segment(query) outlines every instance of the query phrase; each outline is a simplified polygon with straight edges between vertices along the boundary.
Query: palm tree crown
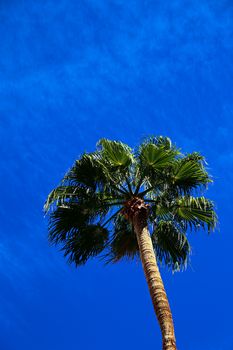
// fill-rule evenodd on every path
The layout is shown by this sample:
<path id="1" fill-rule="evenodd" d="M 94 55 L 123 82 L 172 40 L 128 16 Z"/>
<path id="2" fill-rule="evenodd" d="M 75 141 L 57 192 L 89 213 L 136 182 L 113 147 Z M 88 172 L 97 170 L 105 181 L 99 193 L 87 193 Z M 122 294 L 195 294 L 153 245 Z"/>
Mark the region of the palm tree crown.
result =
<path id="1" fill-rule="evenodd" d="M 131 220 L 135 208 L 142 202 L 148 206 L 148 221 L 153 245 L 158 261 L 176 270 L 186 266 L 190 252 L 190 247 L 187 237 L 187 231 L 202 229 L 213 230 L 217 222 L 213 202 L 199 195 L 208 185 L 212 181 L 206 170 L 204 157 L 196 152 L 184 155 L 168 138 L 162 136 L 147 138 L 135 151 L 121 142 L 102 139 L 98 142 L 96 151 L 92 153 L 84 153 L 63 178 L 59 186 L 50 193 L 45 204 L 45 211 L 49 213 L 49 239 L 52 243 L 60 246 L 69 262 L 79 265 L 85 264 L 87 260 L 100 254 L 108 261 L 116 262 L 125 257 L 132 258 L 138 256 L 139 252 L 137 240 Z"/>

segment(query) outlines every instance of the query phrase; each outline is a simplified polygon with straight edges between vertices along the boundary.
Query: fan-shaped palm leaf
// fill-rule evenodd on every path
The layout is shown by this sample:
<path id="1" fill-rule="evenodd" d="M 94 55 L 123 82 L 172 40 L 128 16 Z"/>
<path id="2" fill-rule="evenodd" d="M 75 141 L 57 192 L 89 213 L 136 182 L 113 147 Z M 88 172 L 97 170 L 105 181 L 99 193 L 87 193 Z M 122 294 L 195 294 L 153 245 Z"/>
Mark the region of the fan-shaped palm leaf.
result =
<path id="1" fill-rule="evenodd" d="M 200 197 L 184 196 L 186 197 L 181 197 L 177 200 L 173 210 L 173 212 L 175 215 L 175 219 L 180 220 L 185 224 L 186 230 L 188 226 L 192 229 L 197 229 L 201 227 L 203 228 L 207 227 L 208 231 L 212 230 L 216 227 L 217 219 L 216 214 L 214 210 L 214 206 L 213 202 L 209 200 L 204 197 Z"/>
<path id="2" fill-rule="evenodd" d="M 136 235 L 133 228 L 132 224 L 120 214 L 114 219 L 114 227 L 113 236 L 109 247 L 110 251 L 106 256 L 107 262 L 117 262 L 123 258 L 129 258 L 133 259 L 136 256 L 138 256 L 138 245 Z"/>
<path id="3" fill-rule="evenodd" d="M 52 191 L 51 192 L 48 197 L 45 203 L 44 208 L 45 212 L 47 212 L 55 202 L 55 207 L 57 204 L 57 206 L 65 204 L 67 200 L 73 200 L 71 199 L 82 198 L 84 201 L 87 197 L 87 193 L 88 195 L 90 191 L 89 191 L 85 188 L 80 186 L 80 185 L 73 186 L 69 185 L 71 186 L 59 186 Z"/>
<path id="4" fill-rule="evenodd" d="M 179 189 L 182 193 L 188 194 L 194 189 L 198 188 L 202 186 L 205 186 L 212 181 L 209 176 L 202 163 L 198 158 L 196 153 L 196 158 L 192 159 L 190 156 L 184 158 L 178 159 L 174 165 L 172 174 L 170 187 L 174 189 L 175 188 Z"/>
<path id="5" fill-rule="evenodd" d="M 216 214 L 214 210 L 214 206 L 213 202 L 203 197 L 183 196 L 179 196 L 169 201 L 164 198 L 157 198 L 157 203 L 152 206 L 152 219 L 156 217 L 158 221 L 161 220 L 172 220 L 182 225 L 185 230 L 189 229 L 188 228 L 197 230 L 202 227 L 203 229 L 207 228 L 209 231 L 214 229 L 217 223 L 217 219 Z"/>
<path id="6" fill-rule="evenodd" d="M 156 253 L 157 259 L 162 263 L 164 262 L 167 266 L 172 267 L 173 270 L 178 270 L 186 267 L 187 263 L 188 257 L 191 251 L 191 249 L 187 239 L 184 233 L 181 228 L 177 226 L 171 221 L 160 221 L 156 227 L 155 225 L 154 231 L 152 235 L 152 239 Z"/>
<path id="7" fill-rule="evenodd" d="M 164 175 L 170 167 L 174 162 L 179 153 L 179 152 L 175 147 L 171 145 L 170 139 L 161 137 L 159 138 L 150 138 L 144 141 L 140 147 L 137 153 L 137 158 L 138 162 L 137 166 L 137 170 L 139 174 L 139 179 L 137 183 L 136 194 L 138 192 L 143 183 L 146 189 L 151 188 L 151 190 L 155 190 L 159 183 L 164 180 Z"/>
<path id="8" fill-rule="evenodd" d="M 134 159 L 132 152 L 132 151 L 129 146 L 121 142 L 113 141 L 106 139 L 101 139 L 98 144 L 99 147 L 100 145 L 101 150 L 102 158 L 112 166 L 118 168 L 122 168 L 124 169 L 128 167 L 133 163 Z"/>
<path id="9" fill-rule="evenodd" d="M 77 205 L 72 206 L 60 206 L 54 211 L 50 214 L 49 227 L 49 239 L 51 243 L 56 244 L 64 242 L 71 236 L 75 233 L 82 227 L 86 225 L 92 221 L 90 215 Z"/>
<path id="10" fill-rule="evenodd" d="M 87 187 L 95 191 L 98 187 L 102 188 L 104 185 L 108 185 L 108 179 L 107 175 L 108 175 L 103 163 L 101 161 L 99 153 L 93 152 L 94 153 L 85 154 L 78 160 L 75 163 L 71 169 L 67 173 L 64 177 L 62 181 L 63 184 L 75 185 L 79 185 Z"/>
<path id="11" fill-rule="evenodd" d="M 64 246 L 62 248 L 65 257 L 68 257 L 68 263 L 75 263 L 76 266 L 80 265 L 85 264 L 90 257 L 94 257 L 102 252 L 105 247 L 106 242 L 108 238 L 108 229 L 104 228 L 99 225 L 88 225 L 81 228 L 76 232 L 72 235 L 66 239 Z"/>

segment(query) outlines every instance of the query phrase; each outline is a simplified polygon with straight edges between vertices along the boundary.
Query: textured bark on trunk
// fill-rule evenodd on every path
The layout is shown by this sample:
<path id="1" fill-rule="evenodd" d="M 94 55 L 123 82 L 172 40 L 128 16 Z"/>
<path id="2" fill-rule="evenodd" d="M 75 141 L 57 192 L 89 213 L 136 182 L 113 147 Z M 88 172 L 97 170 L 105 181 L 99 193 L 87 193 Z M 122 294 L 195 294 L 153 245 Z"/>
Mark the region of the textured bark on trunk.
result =
<path id="1" fill-rule="evenodd" d="M 140 255 L 144 271 L 149 289 L 152 301 L 154 308 L 160 327 L 162 335 L 163 350 L 176 350 L 176 344 L 173 321 L 171 311 L 161 276 L 158 267 L 150 235 L 148 228 L 147 219 L 147 208 L 143 207 L 134 214 L 132 221 L 136 234 L 139 247 Z"/>

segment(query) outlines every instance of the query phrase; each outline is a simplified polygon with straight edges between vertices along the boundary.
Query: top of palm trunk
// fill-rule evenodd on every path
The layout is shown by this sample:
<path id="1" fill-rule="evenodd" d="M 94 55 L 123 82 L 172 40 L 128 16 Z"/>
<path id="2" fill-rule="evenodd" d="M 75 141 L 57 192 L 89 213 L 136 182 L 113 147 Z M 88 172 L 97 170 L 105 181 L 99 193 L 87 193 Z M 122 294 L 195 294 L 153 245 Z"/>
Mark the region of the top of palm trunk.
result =
<path id="1" fill-rule="evenodd" d="M 131 222 L 132 222 L 134 217 L 140 212 L 143 212 L 146 219 L 148 217 L 149 205 L 150 204 L 146 204 L 144 200 L 142 198 L 135 196 L 134 196 L 124 203 L 124 206 L 121 212 L 121 213 L 125 218 L 127 220 Z"/>

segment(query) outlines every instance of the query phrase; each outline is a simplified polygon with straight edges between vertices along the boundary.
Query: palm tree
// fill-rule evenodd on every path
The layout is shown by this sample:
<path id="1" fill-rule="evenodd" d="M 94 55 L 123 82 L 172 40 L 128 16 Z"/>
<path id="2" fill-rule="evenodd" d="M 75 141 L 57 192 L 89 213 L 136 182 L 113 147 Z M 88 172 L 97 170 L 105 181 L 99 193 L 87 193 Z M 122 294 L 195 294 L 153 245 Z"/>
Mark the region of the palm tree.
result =
<path id="1" fill-rule="evenodd" d="M 96 151 L 92 153 L 84 153 L 81 157 L 66 174 L 60 184 L 49 195 L 45 204 L 45 211 L 49 213 L 49 241 L 56 245 L 60 245 L 69 262 L 78 266 L 86 263 L 88 259 L 99 255 L 108 262 L 117 262 L 125 257 L 131 259 L 140 256 L 155 312 L 161 329 L 163 350 L 176 350 L 176 343 L 172 316 L 165 290 L 158 267 L 158 263 L 167 265 L 173 270 L 178 270 L 186 267 L 190 253 L 190 247 L 187 237 L 187 231 L 202 229 L 213 230 L 217 222 L 213 202 L 200 195 L 200 191 L 206 188 L 208 184 L 212 181 L 205 168 L 205 162 L 203 156 L 196 152 L 184 155 L 171 142 L 168 137 L 149 137 L 135 150 L 120 142 L 102 139 L 98 142 Z"/>

